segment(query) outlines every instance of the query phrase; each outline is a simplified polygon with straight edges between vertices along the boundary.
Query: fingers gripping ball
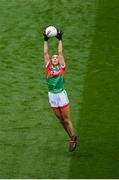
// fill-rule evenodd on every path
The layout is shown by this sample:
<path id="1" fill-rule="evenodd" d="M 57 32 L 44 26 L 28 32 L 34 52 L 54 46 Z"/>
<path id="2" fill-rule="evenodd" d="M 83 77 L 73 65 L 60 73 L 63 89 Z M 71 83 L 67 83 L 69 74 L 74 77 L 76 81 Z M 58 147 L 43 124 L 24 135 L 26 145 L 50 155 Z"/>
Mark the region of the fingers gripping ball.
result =
<path id="1" fill-rule="evenodd" d="M 62 40 L 63 31 L 61 30 L 57 30 L 57 33 L 56 37 L 58 40 Z"/>
<path id="2" fill-rule="evenodd" d="M 44 31 L 43 35 L 44 37 L 44 41 L 48 41 L 49 39 L 49 38 L 45 33 Z"/>

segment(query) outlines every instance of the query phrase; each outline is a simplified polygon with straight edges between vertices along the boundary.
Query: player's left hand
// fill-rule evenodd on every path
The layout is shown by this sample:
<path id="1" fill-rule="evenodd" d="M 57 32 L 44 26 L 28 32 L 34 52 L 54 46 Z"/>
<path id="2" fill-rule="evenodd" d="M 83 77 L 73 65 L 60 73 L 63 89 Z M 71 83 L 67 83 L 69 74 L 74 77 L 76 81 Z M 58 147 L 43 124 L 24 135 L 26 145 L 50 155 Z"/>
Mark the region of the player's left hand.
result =
<path id="1" fill-rule="evenodd" d="M 62 30 L 58 30 L 57 28 L 57 33 L 56 37 L 58 40 L 62 40 L 63 31 Z"/>

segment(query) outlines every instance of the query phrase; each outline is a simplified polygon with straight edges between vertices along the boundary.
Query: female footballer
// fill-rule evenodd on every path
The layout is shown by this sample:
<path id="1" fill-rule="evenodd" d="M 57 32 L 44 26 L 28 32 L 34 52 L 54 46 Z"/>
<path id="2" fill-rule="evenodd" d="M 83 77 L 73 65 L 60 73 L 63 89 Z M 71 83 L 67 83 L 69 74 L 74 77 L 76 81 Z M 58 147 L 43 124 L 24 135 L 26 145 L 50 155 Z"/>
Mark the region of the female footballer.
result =
<path id="1" fill-rule="evenodd" d="M 56 37 L 58 40 L 58 54 L 53 55 L 51 59 L 50 59 L 48 51 L 48 42 L 49 38 L 44 32 L 44 58 L 46 69 L 46 73 L 48 88 L 48 92 L 49 102 L 52 109 L 57 118 L 59 119 L 65 130 L 68 134 L 70 138 L 69 149 L 70 152 L 74 151 L 76 147 L 77 143 L 76 144 L 77 137 L 74 133 L 74 131 L 72 123 L 70 119 L 70 109 L 68 97 L 65 89 L 64 88 L 64 76 L 66 64 L 65 64 L 63 52 L 62 39 L 63 32 L 59 30 L 56 36 Z"/>

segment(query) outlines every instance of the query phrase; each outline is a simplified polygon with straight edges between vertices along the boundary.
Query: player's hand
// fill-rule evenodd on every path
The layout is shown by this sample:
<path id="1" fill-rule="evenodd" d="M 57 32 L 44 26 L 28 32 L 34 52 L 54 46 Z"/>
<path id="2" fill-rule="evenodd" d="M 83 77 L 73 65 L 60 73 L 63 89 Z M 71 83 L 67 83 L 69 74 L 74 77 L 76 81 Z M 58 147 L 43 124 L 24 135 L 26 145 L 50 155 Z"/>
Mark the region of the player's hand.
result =
<path id="1" fill-rule="evenodd" d="M 63 31 L 62 30 L 58 30 L 57 28 L 57 33 L 56 37 L 58 40 L 62 40 Z"/>
<path id="2" fill-rule="evenodd" d="M 49 39 L 49 37 L 45 34 L 47 33 L 43 32 L 44 40 L 44 41 L 48 41 Z"/>

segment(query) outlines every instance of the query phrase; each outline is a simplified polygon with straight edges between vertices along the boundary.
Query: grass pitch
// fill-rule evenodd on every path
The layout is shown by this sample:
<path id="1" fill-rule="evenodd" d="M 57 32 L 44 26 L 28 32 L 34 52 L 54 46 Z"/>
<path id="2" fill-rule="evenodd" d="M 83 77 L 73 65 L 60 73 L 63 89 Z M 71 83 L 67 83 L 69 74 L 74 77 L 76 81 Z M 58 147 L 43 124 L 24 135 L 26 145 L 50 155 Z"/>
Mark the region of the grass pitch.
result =
<path id="1" fill-rule="evenodd" d="M 118 168 L 119 150 L 118 136 L 119 138 L 118 123 L 118 91 L 119 87 L 118 78 L 118 60 L 119 54 L 118 49 L 119 43 L 118 38 L 119 24 L 118 8 L 119 4 L 118 0 L 111 1 L 105 0 L 73 0 L 75 1 L 61 0 L 46 1 L 40 0 L 0 0 L 0 7 L 0 85 L 1 83 L 0 92 L 0 178 L 27 178 L 25 179 L 35 178 L 119 178 Z M 68 137 L 51 111 L 47 99 L 47 89 L 43 59 L 43 41 L 42 32 L 47 25 L 53 25 L 64 30 L 64 36 L 63 41 L 67 70 L 65 77 L 65 84 L 71 104 L 71 116 L 76 132 L 79 136 L 77 150 L 73 153 L 69 153 L 67 149 L 69 141 Z M 55 39 L 51 39 L 49 43 L 50 47 L 50 54 L 56 52 L 56 47 L 57 43 Z"/>

